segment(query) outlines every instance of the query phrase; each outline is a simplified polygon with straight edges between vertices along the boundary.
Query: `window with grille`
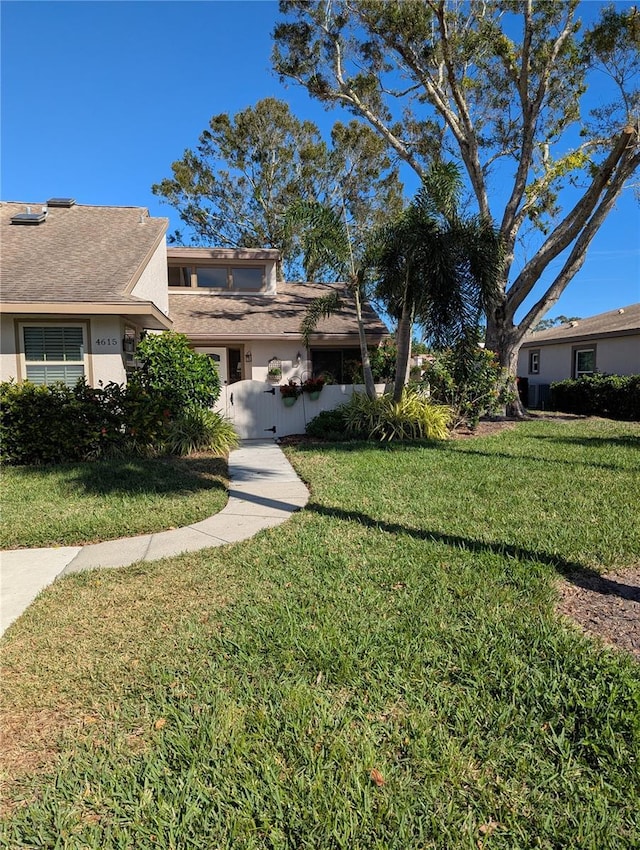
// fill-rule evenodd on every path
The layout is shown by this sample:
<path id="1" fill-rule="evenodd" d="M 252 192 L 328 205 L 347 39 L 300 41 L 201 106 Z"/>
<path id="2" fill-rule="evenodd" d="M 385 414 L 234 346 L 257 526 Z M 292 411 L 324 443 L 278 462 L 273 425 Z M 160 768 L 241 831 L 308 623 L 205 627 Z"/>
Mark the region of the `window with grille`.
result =
<path id="1" fill-rule="evenodd" d="M 584 375 L 590 375 L 594 374 L 596 367 L 596 353 L 595 348 L 586 348 L 582 349 L 574 349 L 574 377 L 578 378 Z"/>
<path id="2" fill-rule="evenodd" d="M 72 387 L 85 373 L 84 351 L 85 351 L 83 326 L 63 326 L 49 325 L 47 326 L 24 326 L 23 330 L 26 379 L 38 385 L 60 382 Z"/>

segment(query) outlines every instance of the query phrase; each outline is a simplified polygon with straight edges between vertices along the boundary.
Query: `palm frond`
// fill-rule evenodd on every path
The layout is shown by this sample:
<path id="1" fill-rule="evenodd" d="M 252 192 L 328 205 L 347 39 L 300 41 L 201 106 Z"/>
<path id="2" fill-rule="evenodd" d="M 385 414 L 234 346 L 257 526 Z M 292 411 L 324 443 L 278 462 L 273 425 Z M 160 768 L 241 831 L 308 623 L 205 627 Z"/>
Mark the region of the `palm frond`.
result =
<path id="1" fill-rule="evenodd" d="M 322 271 L 330 271 L 340 278 L 344 277 L 349 264 L 350 248 L 347 233 L 341 212 L 318 202 L 300 201 L 289 210 L 288 216 L 302 233 L 301 241 L 305 274 L 309 279 L 313 279 Z"/>
<path id="2" fill-rule="evenodd" d="M 300 330 L 302 339 L 305 347 L 309 347 L 310 337 L 315 331 L 320 321 L 340 311 L 342 307 L 342 300 L 338 292 L 334 290 L 326 295 L 314 299 L 310 304 L 302 321 Z"/>

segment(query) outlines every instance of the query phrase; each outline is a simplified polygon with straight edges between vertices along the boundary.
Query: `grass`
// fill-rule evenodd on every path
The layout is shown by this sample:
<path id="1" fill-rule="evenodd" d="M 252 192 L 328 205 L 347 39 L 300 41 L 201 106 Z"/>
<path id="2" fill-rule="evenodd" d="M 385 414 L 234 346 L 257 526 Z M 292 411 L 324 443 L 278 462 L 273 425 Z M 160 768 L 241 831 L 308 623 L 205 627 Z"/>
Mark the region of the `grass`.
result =
<path id="1" fill-rule="evenodd" d="M 158 531 L 196 522 L 220 511 L 226 502 L 227 467 L 225 461 L 218 457 L 199 456 L 190 458 L 114 460 L 36 467 L 4 467 L 0 480 L 0 501 L 2 508 L 0 527 L 0 548 L 14 548 L 81 544 Z"/>
<path id="2" fill-rule="evenodd" d="M 639 425 L 599 422 L 568 424 L 534 422 L 494 437 L 430 446 L 387 448 L 348 444 L 290 450 L 290 458 L 313 491 L 309 507 L 284 525 L 239 544 L 127 569 L 77 575 L 54 583 L 8 631 L 3 644 L 3 729 L 7 811 L 2 839 L 8 847 L 121 848 L 399 848 L 594 848 L 636 848 L 640 842 L 640 673 L 632 658 L 600 647 L 554 615 L 555 582 L 562 573 L 637 563 L 640 555 L 638 509 Z"/>

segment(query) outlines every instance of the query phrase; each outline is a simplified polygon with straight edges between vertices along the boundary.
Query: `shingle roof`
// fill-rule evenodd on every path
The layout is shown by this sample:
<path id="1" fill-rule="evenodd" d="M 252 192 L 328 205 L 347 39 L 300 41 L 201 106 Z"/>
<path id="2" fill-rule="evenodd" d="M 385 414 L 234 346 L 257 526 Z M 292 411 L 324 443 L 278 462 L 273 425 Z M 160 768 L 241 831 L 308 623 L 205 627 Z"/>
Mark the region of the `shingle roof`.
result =
<path id="1" fill-rule="evenodd" d="M 111 207 L 76 205 L 69 208 L 49 208 L 45 221 L 35 225 L 11 225 L 11 217 L 26 211 L 26 203 L 0 203 L 0 241 L 1 247 L 0 280 L 3 300 L 9 302 L 123 302 L 140 303 L 139 299 L 129 295 L 127 290 L 135 281 L 166 231 L 169 221 L 164 218 L 150 218 L 146 207 Z M 43 205 L 31 203 L 32 212 L 40 212 Z"/>
<path id="2" fill-rule="evenodd" d="M 627 335 L 635 332 L 640 334 L 640 302 L 626 307 L 607 312 L 549 329 L 528 334 L 523 343 L 524 347 L 534 347 L 541 344 L 551 344 L 602 336 L 609 336 L 618 334 Z"/>
<path id="3" fill-rule="evenodd" d="M 316 332 L 324 336 L 357 334 L 355 305 L 343 286 L 311 283 L 277 283 L 277 295 L 221 293 L 217 292 L 169 293 L 169 313 L 174 323 L 174 330 L 193 336 L 251 338 L 265 336 L 300 335 L 300 324 L 308 306 L 314 298 L 327 294 L 331 288 L 338 288 L 344 296 L 344 305 L 340 312 L 320 321 Z M 367 333 L 378 336 L 387 334 L 388 330 L 372 308 L 366 303 L 363 307 L 363 316 Z"/>

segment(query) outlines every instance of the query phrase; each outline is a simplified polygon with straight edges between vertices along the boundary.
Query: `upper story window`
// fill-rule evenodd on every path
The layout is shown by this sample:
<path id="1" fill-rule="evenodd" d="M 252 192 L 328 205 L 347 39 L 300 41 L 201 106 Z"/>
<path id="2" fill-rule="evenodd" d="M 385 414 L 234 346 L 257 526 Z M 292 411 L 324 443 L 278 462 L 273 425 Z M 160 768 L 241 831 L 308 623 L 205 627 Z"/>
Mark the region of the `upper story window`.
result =
<path id="1" fill-rule="evenodd" d="M 168 281 L 170 287 L 183 287 L 193 289 L 214 289 L 227 291 L 256 292 L 262 291 L 265 287 L 265 266 L 234 266 L 217 264 L 217 265 L 196 266 L 192 267 L 168 265 Z"/>

